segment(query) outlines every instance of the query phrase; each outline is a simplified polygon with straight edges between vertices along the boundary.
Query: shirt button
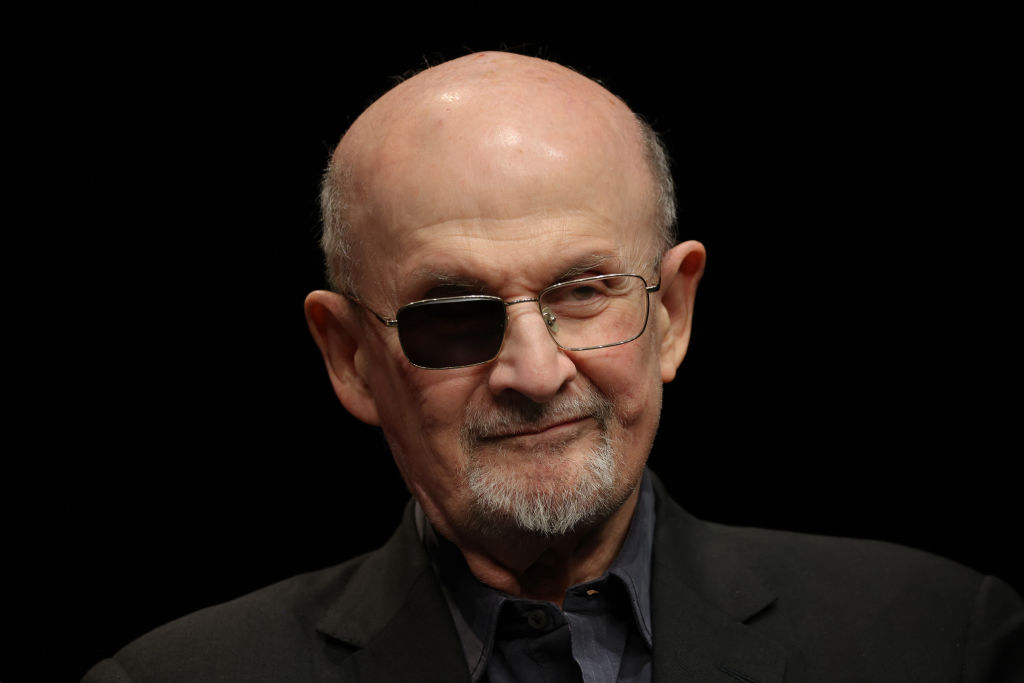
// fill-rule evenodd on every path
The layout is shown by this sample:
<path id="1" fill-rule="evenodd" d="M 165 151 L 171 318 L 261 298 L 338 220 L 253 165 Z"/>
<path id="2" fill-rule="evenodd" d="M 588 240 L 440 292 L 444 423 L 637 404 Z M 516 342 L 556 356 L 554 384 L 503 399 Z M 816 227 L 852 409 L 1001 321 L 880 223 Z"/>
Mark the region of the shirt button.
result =
<path id="1" fill-rule="evenodd" d="M 547 616 L 543 610 L 537 609 L 527 613 L 527 622 L 531 628 L 539 630 L 544 628 L 548 625 L 548 620 Z"/>

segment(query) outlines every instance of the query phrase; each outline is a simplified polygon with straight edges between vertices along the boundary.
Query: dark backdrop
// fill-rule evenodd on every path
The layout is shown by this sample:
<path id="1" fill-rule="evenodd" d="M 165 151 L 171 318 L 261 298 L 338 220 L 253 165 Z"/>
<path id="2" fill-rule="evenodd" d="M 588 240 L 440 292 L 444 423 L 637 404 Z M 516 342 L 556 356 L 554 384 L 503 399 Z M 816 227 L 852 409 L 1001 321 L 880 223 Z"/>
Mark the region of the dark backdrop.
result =
<path id="1" fill-rule="evenodd" d="M 317 242 L 316 185 L 328 151 L 356 114 L 406 70 L 479 49 L 508 48 L 558 59 L 602 80 L 663 133 L 674 157 L 683 237 L 704 240 L 710 254 L 689 355 L 667 395 L 653 465 L 679 501 L 700 517 L 732 523 L 885 539 L 937 552 L 1024 586 L 1020 545 L 1022 277 L 1015 237 L 1020 228 L 1021 47 L 1008 16 L 728 16 L 678 12 L 638 19 L 616 13 L 551 16 L 526 21 L 399 14 L 198 30 L 200 23 L 148 20 L 123 31 L 42 20 L 7 27 L 4 121 L 4 385 L 8 388 L 3 431 L 0 680 L 74 679 L 98 658 L 166 620 L 299 572 L 328 565 L 381 544 L 399 518 L 407 494 L 378 434 L 347 416 L 334 398 L 302 316 L 303 296 L 323 284 Z"/>

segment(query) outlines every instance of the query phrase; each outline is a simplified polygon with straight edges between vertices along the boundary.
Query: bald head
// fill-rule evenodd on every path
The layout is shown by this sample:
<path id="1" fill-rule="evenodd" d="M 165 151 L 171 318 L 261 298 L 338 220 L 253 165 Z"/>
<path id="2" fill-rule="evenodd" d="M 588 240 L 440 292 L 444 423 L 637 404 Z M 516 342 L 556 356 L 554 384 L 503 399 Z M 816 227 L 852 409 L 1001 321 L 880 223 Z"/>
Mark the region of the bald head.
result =
<path id="1" fill-rule="evenodd" d="M 369 107 L 351 126 L 334 152 L 324 180 L 322 198 L 324 225 L 323 245 L 332 286 L 341 291 L 352 291 L 361 266 L 381 256 L 364 251 L 365 236 L 416 220 L 429 223 L 435 205 L 450 208 L 451 202 L 471 197 L 471 211 L 482 210 L 495 217 L 517 210 L 528 197 L 533 212 L 571 200 L 572 182 L 552 183 L 551 178 L 571 178 L 576 172 L 580 184 L 592 184 L 595 174 L 605 175 L 624 190 L 644 197 L 645 215 L 636 216 L 639 250 L 657 255 L 672 244 L 675 215 L 674 191 L 664 152 L 655 134 L 617 98 L 597 83 L 553 62 L 507 53 L 476 53 L 433 67 L 399 84 Z M 582 160 L 586 161 L 586 174 L 580 173 Z"/>
<path id="2" fill-rule="evenodd" d="M 703 266 L 703 246 L 691 241 L 667 248 L 672 221 L 671 182 L 656 139 L 621 101 L 598 84 L 554 63 L 510 54 L 474 54 L 422 72 L 386 93 L 355 121 L 334 152 L 324 191 L 325 240 L 334 286 L 348 296 L 318 290 L 306 298 L 307 318 L 340 400 L 359 420 L 380 426 L 404 480 L 439 533 L 471 553 L 503 553 L 503 540 L 524 533 L 541 540 L 613 522 L 624 535 L 660 415 L 662 383 L 672 380 L 688 343 L 694 291 Z"/>

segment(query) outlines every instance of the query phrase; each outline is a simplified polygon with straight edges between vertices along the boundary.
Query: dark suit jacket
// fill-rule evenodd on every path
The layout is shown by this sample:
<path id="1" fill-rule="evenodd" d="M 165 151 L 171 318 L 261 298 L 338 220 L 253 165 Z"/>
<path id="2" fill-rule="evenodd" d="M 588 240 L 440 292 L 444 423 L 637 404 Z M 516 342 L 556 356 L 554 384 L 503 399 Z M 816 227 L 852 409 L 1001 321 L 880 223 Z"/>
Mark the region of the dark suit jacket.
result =
<path id="1" fill-rule="evenodd" d="M 655 681 L 729 682 L 810 681 L 1024 681 L 1024 604 L 1005 583 L 935 556 L 890 544 L 722 526 L 697 520 L 678 507 L 655 481 L 657 515 L 652 572 L 653 670 Z M 464 681 L 469 677 L 458 637 L 430 563 L 419 541 L 410 506 L 399 529 L 382 549 L 328 569 L 295 577 L 227 603 L 205 609 L 166 625 L 132 643 L 88 672 L 84 681 L 232 681 L 410 681 Z"/>

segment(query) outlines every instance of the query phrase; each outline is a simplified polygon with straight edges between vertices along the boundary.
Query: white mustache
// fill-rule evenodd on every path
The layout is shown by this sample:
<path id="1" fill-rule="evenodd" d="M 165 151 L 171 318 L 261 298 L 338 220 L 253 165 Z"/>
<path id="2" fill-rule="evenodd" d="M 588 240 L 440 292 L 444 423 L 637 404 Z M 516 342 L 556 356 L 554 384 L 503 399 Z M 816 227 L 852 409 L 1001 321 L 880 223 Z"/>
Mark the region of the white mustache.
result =
<path id="1" fill-rule="evenodd" d="M 593 417 L 603 426 L 613 413 L 614 403 L 595 389 L 589 387 L 580 395 L 559 397 L 547 403 L 539 403 L 523 398 L 512 401 L 502 401 L 493 409 L 486 412 L 468 409 L 460 434 L 460 441 L 467 452 L 471 452 L 482 445 L 485 441 L 526 432 L 531 434 L 559 424 Z"/>

